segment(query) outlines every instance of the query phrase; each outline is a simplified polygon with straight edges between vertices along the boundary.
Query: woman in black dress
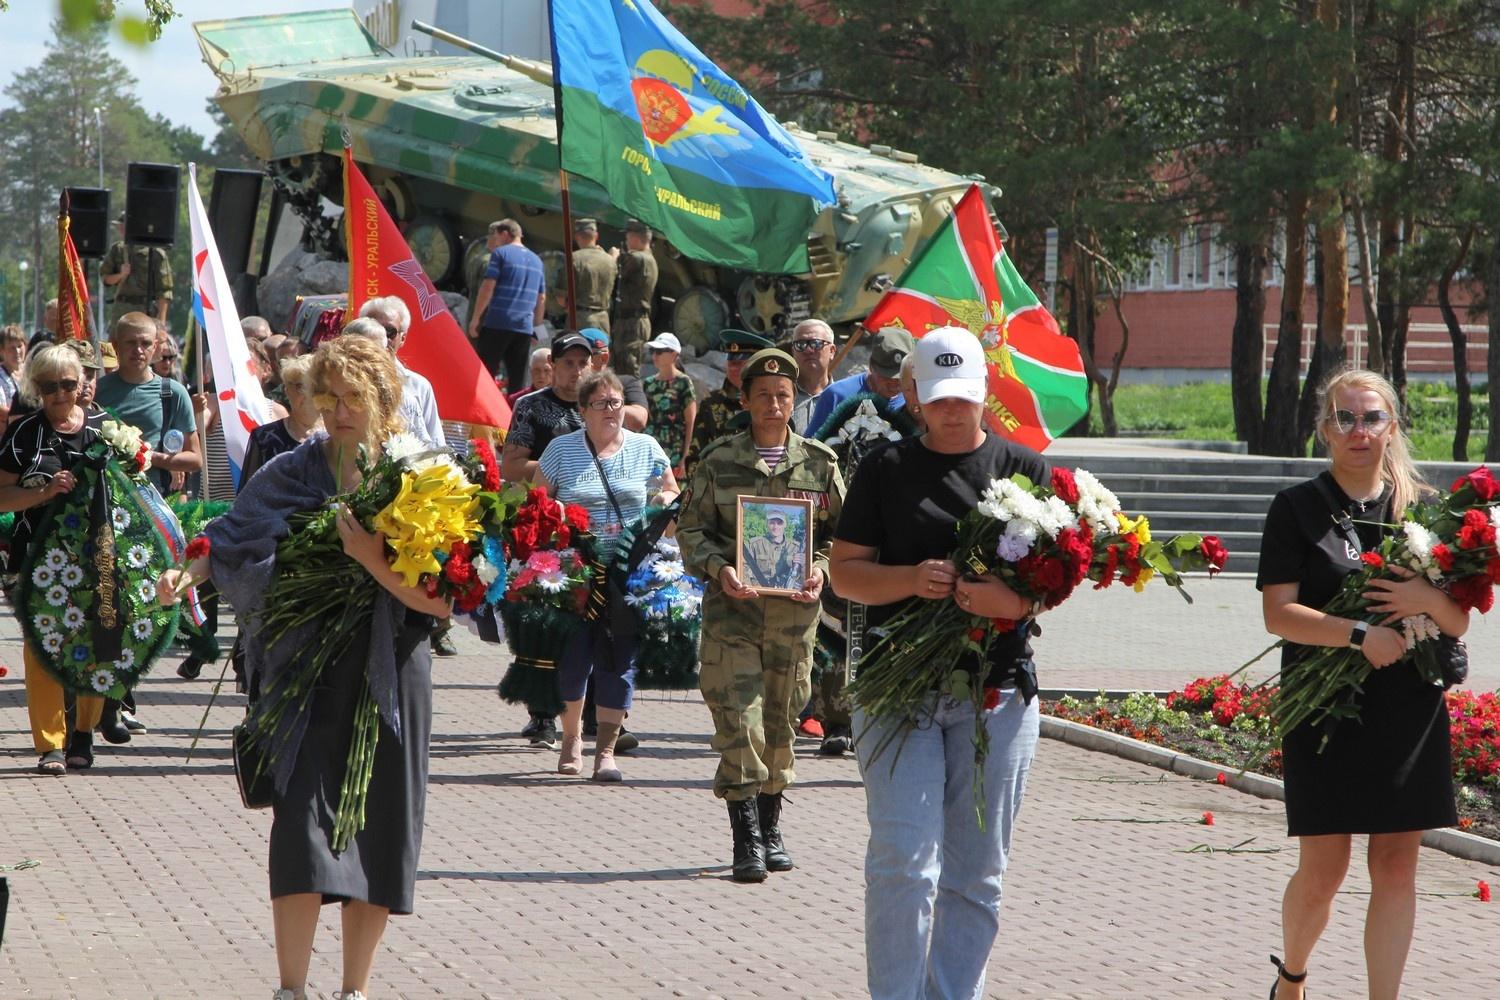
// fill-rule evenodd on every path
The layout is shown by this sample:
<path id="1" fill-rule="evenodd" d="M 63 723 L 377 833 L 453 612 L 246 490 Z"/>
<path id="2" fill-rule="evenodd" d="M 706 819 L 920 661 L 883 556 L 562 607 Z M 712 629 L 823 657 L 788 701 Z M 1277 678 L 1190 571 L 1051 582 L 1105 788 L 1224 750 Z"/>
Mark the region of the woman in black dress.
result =
<path id="1" fill-rule="evenodd" d="M 1401 632 L 1387 624 L 1408 616 L 1428 614 L 1447 635 L 1461 636 L 1468 627 L 1468 612 L 1421 577 L 1375 581 L 1367 595 L 1385 618 L 1375 625 L 1328 615 L 1319 610 L 1361 566 L 1360 554 L 1373 547 L 1426 488 L 1410 458 L 1393 387 L 1377 373 L 1350 369 L 1332 375 L 1320 395 L 1318 433 L 1327 446 L 1331 467 L 1315 478 L 1280 492 L 1266 517 L 1257 583 L 1268 631 L 1285 639 L 1283 670 L 1294 670 L 1309 646 L 1358 646 L 1374 668 L 1359 699 L 1359 717 L 1295 729 L 1283 742 L 1288 835 L 1299 837 L 1299 863 L 1282 900 L 1285 962 L 1272 956 L 1279 975 L 1270 995 L 1276 1000 L 1301 1000 L 1307 962 L 1327 922 L 1350 859 L 1352 834 L 1369 834 L 1367 861 L 1372 887 L 1364 937 L 1370 1000 L 1393 1000 L 1398 994 L 1415 918 L 1415 876 L 1422 832 L 1456 823 L 1448 718 L 1442 688 L 1423 681 L 1409 658 Z M 1354 523 L 1352 533 L 1339 526 L 1345 515 Z"/>
<path id="2" fill-rule="evenodd" d="M 272 767 L 276 788 L 268 865 L 280 983 L 274 1000 L 302 1000 L 321 904 L 343 903 L 343 999 L 364 1000 L 373 961 L 390 913 L 410 914 L 422 837 L 432 705 L 430 654 L 426 640 L 434 616 L 447 616 L 449 605 L 405 584 L 387 562 L 382 538 L 365 530 L 345 507 L 337 522 L 344 551 L 383 586 L 368 629 L 325 673 L 304 715 L 277 729 L 287 736 Z M 346 337 L 324 343 L 314 355 L 309 379 L 327 431 L 270 461 L 244 484 L 231 511 L 208 528 L 212 551 L 185 571 L 198 583 L 212 575 L 243 618 L 248 618 L 246 656 L 252 689 L 273 698 L 304 644 L 288 638 L 269 647 L 253 625 L 275 572 L 275 551 L 294 513 L 320 508 L 332 497 L 357 485 L 362 477 L 355 463 L 362 446 L 375 456 L 399 426 L 400 378 L 389 352 L 360 337 Z M 357 703 L 366 678 L 382 714 L 366 808 L 370 821 L 342 852 L 333 852 L 330 843 Z M 161 577 L 157 591 L 163 601 L 175 600 L 183 572 L 173 569 Z"/>

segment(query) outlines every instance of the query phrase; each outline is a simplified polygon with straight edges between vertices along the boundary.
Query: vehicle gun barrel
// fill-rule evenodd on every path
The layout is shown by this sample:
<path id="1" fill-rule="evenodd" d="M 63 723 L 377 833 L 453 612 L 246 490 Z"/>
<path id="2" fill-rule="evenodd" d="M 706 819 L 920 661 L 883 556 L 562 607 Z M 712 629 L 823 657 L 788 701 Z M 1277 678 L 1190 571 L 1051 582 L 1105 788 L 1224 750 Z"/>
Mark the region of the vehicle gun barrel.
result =
<path id="1" fill-rule="evenodd" d="M 422 21 L 413 19 L 411 23 L 412 29 L 485 58 L 498 62 L 550 88 L 553 84 L 553 76 L 549 66 L 535 61 L 498 52 L 480 44 Z"/>

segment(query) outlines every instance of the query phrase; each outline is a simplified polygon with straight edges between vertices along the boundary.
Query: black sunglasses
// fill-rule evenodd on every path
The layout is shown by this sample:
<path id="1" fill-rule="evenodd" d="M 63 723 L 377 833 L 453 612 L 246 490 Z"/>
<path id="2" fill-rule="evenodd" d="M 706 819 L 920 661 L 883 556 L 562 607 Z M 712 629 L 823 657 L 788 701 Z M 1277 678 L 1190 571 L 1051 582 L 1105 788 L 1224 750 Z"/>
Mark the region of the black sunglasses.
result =
<path id="1" fill-rule="evenodd" d="M 814 338 L 796 340 L 792 342 L 791 346 L 795 351 L 803 353 L 811 353 L 833 346 L 833 341 Z"/>
<path id="2" fill-rule="evenodd" d="M 65 379 L 58 381 L 39 381 L 37 385 L 38 391 L 43 395 L 51 395 L 60 391 L 67 392 L 73 392 L 77 390 L 80 384 L 78 379 Z"/>

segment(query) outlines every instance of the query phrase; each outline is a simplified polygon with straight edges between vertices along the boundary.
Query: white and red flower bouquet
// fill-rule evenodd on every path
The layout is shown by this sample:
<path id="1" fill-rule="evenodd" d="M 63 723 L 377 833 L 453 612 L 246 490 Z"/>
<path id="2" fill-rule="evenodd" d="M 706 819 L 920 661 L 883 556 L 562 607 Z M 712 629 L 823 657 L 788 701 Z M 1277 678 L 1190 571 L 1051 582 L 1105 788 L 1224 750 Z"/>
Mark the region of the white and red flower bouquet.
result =
<path id="1" fill-rule="evenodd" d="M 1450 490 L 1422 503 L 1413 504 L 1376 550 L 1362 554 L 1363 568 L 1345 577 L 1341 590 L 1320 610 L 1330 615 L 1381 624 L 1390 616 L 1371 610 L 1371 601 L 1364 596 L 1372 580 L 1418 573 L 1449 594 L 1463 609 L 1488 613 L 1494 602 L 1493 586 L 1500 581 L 1500 554 L 1495 543 L 1500 522 L 1500 484 L 1485 466 L 1453 481 Z M 1361 650 L 1350 647 L 1310 647 L 1291 671 L 1273 676 L 1263 686 L 1279 685 L 1274 712 L 1279 737 L 1308 722 L 1313 725 L 1359 715 L 1357 696 L 1373 668 Z M 1428 615 L 1415 615 L 1390 623 L 1404 634 L 1409 656 L 1425 681 L 1447 686 L 1461 679 L 1449 666 L 1455 659 L 1467 663 L 1461 646 L 1443 634 Z M 1285 644 L 1275 644 L 1250 663 Z"/>

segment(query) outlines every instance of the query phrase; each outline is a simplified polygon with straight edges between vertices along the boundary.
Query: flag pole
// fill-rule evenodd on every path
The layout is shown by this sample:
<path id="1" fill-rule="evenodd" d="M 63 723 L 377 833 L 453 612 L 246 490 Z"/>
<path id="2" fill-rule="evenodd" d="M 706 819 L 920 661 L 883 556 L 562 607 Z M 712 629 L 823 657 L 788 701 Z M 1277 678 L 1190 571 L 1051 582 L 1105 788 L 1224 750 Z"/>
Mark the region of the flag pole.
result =
<path id="1" fill-rule="evenodd" d="M 556 147 L 559 160 L 558 166 L 563 229 L 564 268 L 567 293 L 566 301 L 568 329 L 578 330 L 576 310 L 576 290 L 573 261 L 572 220 L 567 172 L 562 163 L 564 117 L 553 4 L 549 2 L 547 6 L 548 14 L 549 40 L 552 62 L 551 73 L 556 131 Z"/>

